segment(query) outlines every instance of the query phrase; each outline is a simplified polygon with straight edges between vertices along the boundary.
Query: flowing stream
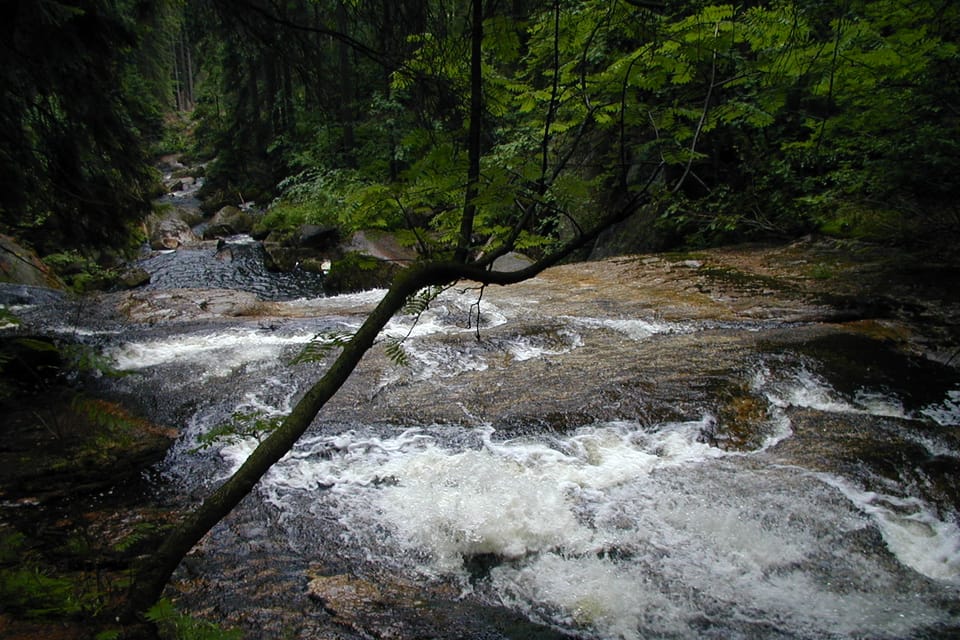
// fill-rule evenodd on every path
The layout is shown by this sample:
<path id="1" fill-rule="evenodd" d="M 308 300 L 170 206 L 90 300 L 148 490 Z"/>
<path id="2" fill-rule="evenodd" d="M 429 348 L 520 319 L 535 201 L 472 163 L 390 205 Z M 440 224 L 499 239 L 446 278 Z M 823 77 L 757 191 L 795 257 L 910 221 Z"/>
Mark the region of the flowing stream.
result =
<path id="1" fill-rule="evenodd" d="M 453 288 L 441 295 L 421 318 L 395 318 L 384 333 L 404 340 L 407 365 L 397 365 L 378 345 L 289 456 L 276 465 L 236 513 L 216 528 L 178 572 L 181 605 L 246 626 L 250 637 L 565 637 L 632 640 L 644 638 L 936 638 L 960 634 L 960 531 L 955 470 L 960 452 L 960 376 L 948 365 L 903 351 L 847 325 L 819 322 L 817 305 L 756 295 L 748 306 L 720 312 L 717 292 L 695 304 L 697 292 L 628 276 L 643 270 L 694 277 L 703 265 L 652 259 L 563 267 L 516 287 L 484 290 Z M 353 331 L 382 291 L 327 298 L 300 296 L 255 317 L 182 318 L 158 323 L 100 323 L 87 334 L 127 376 L 96 382 L 155 420 L 184 430 L 162 468 L 157 490 L 194 500 L 239 466 L 257 443 L 253 436 L 202 446 L 202 435 L 236 415 L 281 416 L 331 361 L 288 364 L 314 338 Z M 192 256 L 178 251 L 166 258 L 187 271 Z M 361 585 L 377 585 L 377 596 L 365 596 Z M 347 577 L 331 591 L 329 576 Z M 527 623 L 496 623 L 509 615 Z"/>

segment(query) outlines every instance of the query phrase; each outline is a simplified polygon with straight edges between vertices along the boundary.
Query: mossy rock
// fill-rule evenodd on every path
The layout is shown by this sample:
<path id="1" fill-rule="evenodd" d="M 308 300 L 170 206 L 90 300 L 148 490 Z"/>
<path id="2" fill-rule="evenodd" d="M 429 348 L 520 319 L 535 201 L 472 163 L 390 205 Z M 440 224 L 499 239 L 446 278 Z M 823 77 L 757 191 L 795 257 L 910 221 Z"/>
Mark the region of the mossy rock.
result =
<path id="1" fill-rule="evenodd" d="M 0 282 L 4 282 L 57 289 L 64 289 L 65 285 L 52 269 L 42 262 L 34 252 L 18 244 L 14 239 L 0 234 Z"/>

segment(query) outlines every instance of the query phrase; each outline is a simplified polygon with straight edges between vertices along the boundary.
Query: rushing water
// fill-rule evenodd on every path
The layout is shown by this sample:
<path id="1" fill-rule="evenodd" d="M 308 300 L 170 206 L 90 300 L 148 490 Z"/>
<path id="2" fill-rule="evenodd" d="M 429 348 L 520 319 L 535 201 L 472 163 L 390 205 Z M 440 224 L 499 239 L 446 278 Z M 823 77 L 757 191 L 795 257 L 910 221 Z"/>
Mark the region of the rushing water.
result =
<path id="1" fill-rule="evenodd" d="M 630 302 L 559 306 L 537 280 L 525 288 L 484 292 L 449 290 L 420 319 L 394 319 L 385 333 L 405 338 L 408 366 L 395 365 L 376 348 L 295 449 L 272 469 L 237 515 L 216 529 L 203 545 L 207 559 L 220 555 L 223 566 L 261 561 L 299 575 L 312 565 L 377 580 L 403 579 L 453 587 L 454 598 L 508 608 L 546 627 L 582 638 L 936 638 L 960 630 L 960 535 L 955 468 L 960 451 L 960 379 L 951 368 L 898 352 L 840 327 L 758 320 L 664 318 Z M 197 451 L 200 436 L 237 413 L 281 416 L 329 362 L 289 366 L 289 360 L 320 333 L 352 331 L 380 292 L 290 303 L 310 309 L 300 317 L 184 322 L 96 334 L 106 353 L 120 370 L 137 374 L 102 383 L 155 417 L 185 429 L 162 469 L 167 487 L 196 496 L 238 467 L 257 443 L 254 438 L 236 439 Z M 248 586 L 221 581 L 221 613 L 257 607 L 259 579 L 243 574 Z M 478 624 L 443 637 L 511 637 Z M 316 610 L 302 593 L 288 593 L 278 609 Z M 364 626 L 362 610 L 351 628 L 361 635 L 387 635 Z"/>

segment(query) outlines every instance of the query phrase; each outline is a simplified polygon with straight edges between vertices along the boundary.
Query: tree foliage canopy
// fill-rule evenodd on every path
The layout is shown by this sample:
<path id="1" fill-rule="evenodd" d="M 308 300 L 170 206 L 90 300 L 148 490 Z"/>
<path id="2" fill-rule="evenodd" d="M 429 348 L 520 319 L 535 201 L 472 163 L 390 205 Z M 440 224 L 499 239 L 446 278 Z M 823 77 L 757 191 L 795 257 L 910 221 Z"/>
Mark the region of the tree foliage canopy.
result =
<path id="1" fill-rule="evenodd" d="M 32 241 L 42 250 L 123 243 L 130 232 L 128 228 L 147 208 L 156 179 L 150 169 L 149 141 L 160 138 L 164 113 L 169 107 L 165 36 L 179 17 L 176 3 L 122 0 L 13 0 L 0 3 L 0 84 L 0 135 L 4 136 L 0 149 L 0 224 L 4 230 Z"/>
<path id="2" fill-rule="evenodd" d="M 752 0 L 742 4 L 579 0 L 517 0 L 484 6 L 482 72 L 483 163 L 473 189 L 477 245 L 521 227 L 517 246 L 534 252 L 630 194 L 662 162 L 659 196 L 641 221 L 656 232 L 655 246 L 793 235 L 819 228 L 895 239 L 932 237 L 957 230 L 958 44 L 960 9 L 948 0 Z M 196 154 L 214 159 L 206 194 L 213 206 L 250 199 L 272 207 L 265 224 L 291 227 L 306 221 L 398 230 L 425 252 L 455 243 L 464 202 L 470 104 L 469 1 L 441 0 L 396 3 L 383 0 L 38 0 L 12 0 L 1 5 L 3 67 L 0 218 L 4 230 L 48 246 L 94 245 L 118 238 L 144 208 L 152 186 L 150 143 L 160 139 L 163 113 L 195 103 Z"/>
<path id="3" fill-rule="evenodd" d="M 535 250 L 643 184 L 652 166 L 665 165 L 659 197 L 644 223 L 663 231 L 663 242 L 716 242 L 767 236 L 789 236 L 819 228 L 837 232 L 855 225 L 867 236 L 876 231 L 888 239 L 956 227 L 957 114 L 959 8 L 946 0 L 802 0 L 721 4 L 693 1 L 660 4 L 629 1 L 531 0 L 489 4 L 484 13 L 483 100 L 484 159 L 476 194 L 478 243 L 514 229 L 522 211 L 539 210 L 523 227 L 520 247 Z M 324 221 L 350 228 L 402 228 L 411 242 L 447 246 L 454 241 L 464 200 L 470 77 L 466 2 L 387 3 L 382 0 L 226 3 L 212 0 L 202 8 L 201 47 L 215 69 L 197 114 L 205 141 L 219 154 L 210 185 L 228 199 L 237 194 L 273 202 L 275 222 Z"/>

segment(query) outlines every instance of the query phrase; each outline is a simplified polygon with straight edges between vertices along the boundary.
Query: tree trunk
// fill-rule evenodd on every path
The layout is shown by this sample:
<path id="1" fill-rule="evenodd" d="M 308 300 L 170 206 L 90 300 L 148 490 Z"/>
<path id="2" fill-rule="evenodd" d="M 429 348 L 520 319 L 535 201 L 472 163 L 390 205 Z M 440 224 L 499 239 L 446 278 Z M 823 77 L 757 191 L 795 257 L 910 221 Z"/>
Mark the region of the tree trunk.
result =
<path id="1" fill-rule="evenodd" d="M 158 549 L 138 567 L 130 590 L 125 617 L 129 621 L 148 609 L 160 596 L 164 587 L 182 559 L 215 525 L 235 508 L 273 464 L 289 452 L 328 400 L 338 391 L 373 344 L 380 331 L 395 313 L 402 308 L 408 296 L 436 281 L 430 270 L 407 271 L 398 276 L 380 303 L 366 320 L 324 376 L 310 388 L 279 427 L 259 445 L 242 466 L 197 508 L 186 516 L 165 539 Z"/>
<path id="2" fill-rule="evenodd" d="M 339 110 L 339 118 L 342 129 L 342 161 L 346 167 L 352 168 L 356 167 L 354 123 L 355 84 L 354 71 L 351 58 L 352 51 L 349 45 L 342 40 L 337 40 L 339 82 L 341 87 L 341 100 Z M 348 18 L 345 0 L 337 2 L 336 15 L 337 30 L 341 33 L 348 33 Z"/>
<path id="3" fill-rule="evenodd" d="M 468 138 L 468 169 L 466 191 L 458 244 L 455 254 L 455 261 L 466 262 L 471 249 L 480 175 L 483 107 L 482 81 L 483 0 L 473 0 L 471 39 L 471 68 L 470 115 Z"/>

